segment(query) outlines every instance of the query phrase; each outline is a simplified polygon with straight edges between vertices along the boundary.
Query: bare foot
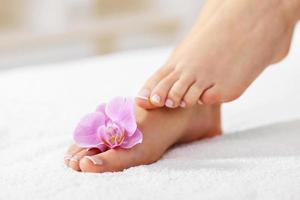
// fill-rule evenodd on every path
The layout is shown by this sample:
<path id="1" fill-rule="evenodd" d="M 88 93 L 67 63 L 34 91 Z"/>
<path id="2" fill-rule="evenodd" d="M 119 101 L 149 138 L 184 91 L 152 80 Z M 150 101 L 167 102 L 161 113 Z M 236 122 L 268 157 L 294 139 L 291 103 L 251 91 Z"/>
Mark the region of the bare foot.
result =
<path id="1" fill-rule="evenodd" d="M 208 1 L 192 30 L 173 52 L 165 65 L 161 68 L 148 80 L 143 88 L 140 92 L 137 99 L 137 104 L 142 107 L 148 109 L 165 106 L 171 108 L 192 106 L 197 103 L 212 104 L 231 101 L 239 97 L 265 68 L 269 65 L 277 62 L 284 58 L 287 54 L 289 49 L 294 27 L 299 17 L 300 10 L 299 1 L 273 0 L 262 1 L 258 0 L 245 0 L 241 1 L 229 0 L 211 0 Z"/>
<path id="2" fill-rule="evenodd" d="M 128 150 L 122 149 L 112 149 L 102 153 L 96 149 L 89 150 L 72 145 L 69 149 L 65 157 L 65 164 L 73 169 L 77 171 L 90 172 L 97 172 L 120 171 L 127 168 L 140 165 L 152 163 L 160 159 L 160 158 L 168 148 L 175 144 L 193 141 L 196 140 L 207 137 L 212 137 L 221 133 L 220 120 L 220 105 L 206 106 L 202 106 L 196 105 L 187 109 L 174 109 L 172 110 L 165 108 L 153 110 L 147 110 L 137 107 L 136 112 L 136 117 L 139 129 L 143 132 L 143 142 Z"/>

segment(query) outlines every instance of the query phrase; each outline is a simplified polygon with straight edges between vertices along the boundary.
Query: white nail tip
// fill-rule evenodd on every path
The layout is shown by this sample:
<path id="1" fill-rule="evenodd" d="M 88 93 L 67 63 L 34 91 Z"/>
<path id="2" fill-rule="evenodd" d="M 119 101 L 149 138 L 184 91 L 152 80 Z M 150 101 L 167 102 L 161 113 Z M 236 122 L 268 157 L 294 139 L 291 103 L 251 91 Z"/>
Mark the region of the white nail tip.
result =
<path id="1" fill-rule="evenodd" d="M 150 95 L 150 90 L 146 89 L 142 89 L 142 90 L 138 92 L 137 96 L 139 97 L 146 98 L 147 98 L 147 100 Z"/>
<path id="2" fill-rule="evenodd" d="M 134 97 L 144 100 L 148 100 L 148 98 L 143 96 L 137 95 Z"/>
<path id="3" fill-rule="evenodd" d="M 88 159 L 95 165 L 102 165 L 103 164 L 102 160 L 96 159 L 90 156 L 86 156 L 84 157 Z"/>
<path id="4" fill-rule="evenodd" d="M 72 157 L 72 155 L 65 155 L 64 158 L 64 160 L 70 160 Z"/>
<path id="5" fill-rule="evenodd" d="M 69 160 L 72 161 L 77 162 L 81 159 L 79 157 L 75 156 L 74 156 Z"/>
<path id="6" fill-rule="evenodd" d="M 160 97 L 158 95 L 154 95 L 151 97 L 151 101 L 155 103 L 160 103 Z"/>
<path id="7" fill-rule="evenodd" d="M 173 108 L 174 104 L 174 102 L 172 100 L 168 99 L 167 100 L 165 104 L 166 107 Z"/>

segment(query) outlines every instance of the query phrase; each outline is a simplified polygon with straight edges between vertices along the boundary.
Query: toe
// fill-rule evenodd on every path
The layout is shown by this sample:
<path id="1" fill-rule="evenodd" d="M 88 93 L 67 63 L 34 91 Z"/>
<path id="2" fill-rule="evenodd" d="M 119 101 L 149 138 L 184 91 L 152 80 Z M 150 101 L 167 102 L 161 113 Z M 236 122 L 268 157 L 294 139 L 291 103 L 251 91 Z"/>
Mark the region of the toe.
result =
<path id="1" fill-rule="evenodd" d="M 205 104 L 211 105 L 213 104 L 220 103 L 221 101 L 221 97 L 219 88 L 216 86 L 212 86 L 214 87 L 211 87 L 205 90 L 202 95 L 200 99 L 201 99 L 201 101 Z"/>
<path id="2" fill-rule="evenodd" d="M 141 107 L 147 109 L 152 109 L 156 108 L 156 106 L 150 103 L 150 96 L 151 92 L 161 80 L 165 77 L 172 71 L 171 67 L 165 66 L 156 71 L 147 81 L 146 83 L 138 93 L 136 96 L 136 103 Z"/>
<path id="3" fill-rule="evenodd" d="M 70 160 L 74 155 L 84 149 L 80 147 L 75 144 L 74 144 L 70 146 L 66 153 L 64 157 L 64 161 L 67 166 L 69 165 L 69 162 Z"/>
<path id="4" fill-rule="evenodd" d="M 135 103 L 140 107 L 144 108 L 145 109 L 154 109 L 158 107 L 156 106 L 151 103 L 149 98 L 145 99 L 144 99 L 140 97 L 136 97 L 135 99 Z"/>
<path id="5" fill-rule="evenodd" d="M 82 150 L 78 152 L 74 155 L 72 157 L 69 161 L 69 162 L 68 166 L 74 170 L 79 171 L 81 171 L 79 165 L 80 160 L 85 156 L 89 156 L 94 155 L 100 152 L 98 149 L 82 149 Z"/>
<path id="6" fill-rule="evenodd" d="M 203 84 L 196 82 L 188 89 L 188 90 L 185 95 L 183 99 L 184 103 L 185 101 L 186 106 L 191 106 L 195 105 L 198 101 L 204 89 L 204 84 Z"/>
<path id="7" fill-rule="evenodd" d="M 153 89 L 151 95 L 150 100 L 152 104 L 158 107 L 163 107 L 165 104 L 166 98 L 169 91 L 173 85 L 178 79 L 178 75 L 175 73 L 171 73 L 165 78 L 159 82 L 157 86 Z"/>
<path id="8" fill-rule="evenodd" d="M 194 81 L 193 78 L 186 76 L 188 77 L 183 77 L 176 81 L 170 90 L 166 101 L 166 106 L 172 108 L 172 107 L 174 108 L 179 106 L 186 92 L 193 82 Z M 182 107 L 184 107 L 184 104 L 181 104 Z"/>
<path id="9" fill-rule="evenodd" d="M 128 168 L 139 165 L 145 164 L 149 164 L 157 160 L 159 158 L 155 159 L 152 159 L 145 155 L 141 150 L 140 145 L 137 145 L 137 146 L 131 149 L 112 149 L 102 153 L 92 156 L 87 156 L 80 160 L 80 167 L 83 172 L 91 172 L 95 173 L 104 172 L 110 172 L 121 171 Z"/>

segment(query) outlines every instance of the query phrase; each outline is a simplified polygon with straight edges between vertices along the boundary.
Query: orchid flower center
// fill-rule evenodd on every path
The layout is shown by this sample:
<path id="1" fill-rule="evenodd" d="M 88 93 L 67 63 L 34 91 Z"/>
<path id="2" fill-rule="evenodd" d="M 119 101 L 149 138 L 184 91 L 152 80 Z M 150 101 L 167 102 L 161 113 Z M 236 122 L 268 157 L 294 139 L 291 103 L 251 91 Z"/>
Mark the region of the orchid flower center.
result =
<path id="1" fill-rule="evenodd" d="M 100 139 L 105 145 L 111 147 L 120 145 L 123 141 L 125 137 L 125 130 L 121 127 L 117 125 L 117 124 L 113 122 L 109 122 L 103 127 L 101 127 L 103 131 L 101 136 Z"/>

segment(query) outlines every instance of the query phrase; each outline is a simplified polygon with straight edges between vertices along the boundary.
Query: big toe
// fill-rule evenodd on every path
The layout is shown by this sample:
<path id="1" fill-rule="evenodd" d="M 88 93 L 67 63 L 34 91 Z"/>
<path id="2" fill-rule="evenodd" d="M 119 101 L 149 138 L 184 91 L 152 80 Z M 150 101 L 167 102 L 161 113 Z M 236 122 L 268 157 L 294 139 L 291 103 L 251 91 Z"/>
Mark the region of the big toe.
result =
<path id="1" fill-rule="evenodd" d="M 68 167 L 69 165 L 69 163 L 72 157 L 79 152 L 83 150 L 84 149 L 80 147 L 74 144 L 70 146 L 66 153 L 64 157 L 64 162 Z"/>
<path id="2" fill-rule="evenodd" d="M 81 171 L 86 172 L 91 172 L 95 173 L 104 172 L 112 172 L 121 171 L 128 168 L 139 165 L 148 164 L 152 163 L 159 159 L 159 157 L 155 158 L 153 155 L 149 157 L 148 155 L 151 155 L 142 150 L 143 148 L 140 144 L 131 149 L 111 149 L 105 152 L 96 155 L 90 156 L 86 156 L 80 160 L 80 167 Z"/>
<path id="3" fill-rule="evenodd" d="M 101 151 L 95 148 L 92 149 L 83 149 L 75 154 L 76 155 L 73 155 L 68 164 L 68 168 L 69 167 L 76 171 L 81 171 L 79 164 L 81 159 L 86 156 L 91 156 L 99 153 Z"/>

